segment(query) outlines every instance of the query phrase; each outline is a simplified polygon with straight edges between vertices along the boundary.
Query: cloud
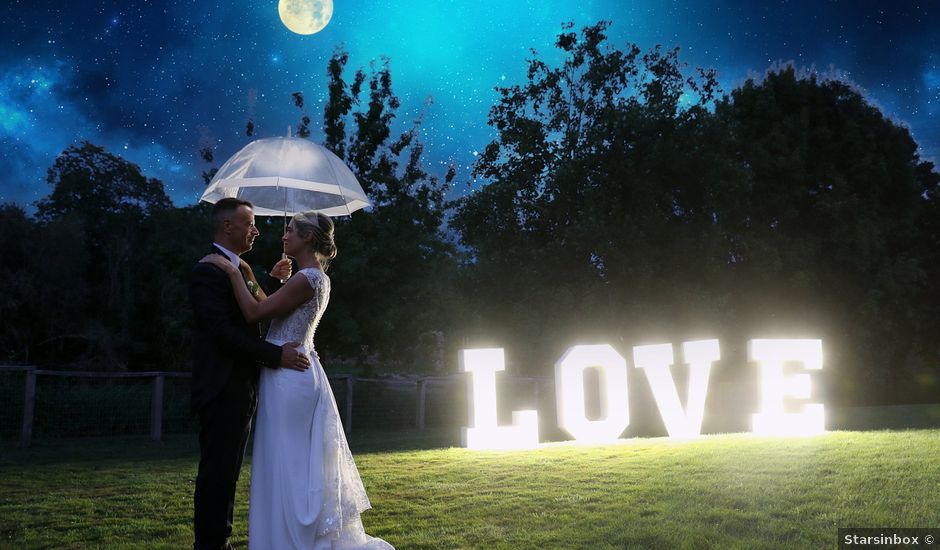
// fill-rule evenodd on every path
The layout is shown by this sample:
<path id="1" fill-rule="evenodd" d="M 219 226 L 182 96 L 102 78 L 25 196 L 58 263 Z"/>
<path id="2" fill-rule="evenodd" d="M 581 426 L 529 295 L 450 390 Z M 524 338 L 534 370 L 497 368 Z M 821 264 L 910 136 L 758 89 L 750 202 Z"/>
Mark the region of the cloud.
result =
<path id="1" fill-rule="evenodd" d="M 0 145 L 5 153 L 0 159 L 0 202 L 14 202 L 30 210 L 34 202 L 48 193 L 50 189 L 45 182 L 46 171 L 60 153 L 70 145 L 86 139 L 100 145 L 110 151 L 140 165 L 145 175 L 162 179 L 177 178 L 187 165 L 163 145 L 142 132 L 111 123 L 101 124 L 108 117 L 92 118 L 102 107 L 86 105 L 83 94 L 76 94 L 75 74 L 65 62 L 57 62 L 52 64 L 32 66 L 24 63 L 15 63 L 0 67 Z"/>

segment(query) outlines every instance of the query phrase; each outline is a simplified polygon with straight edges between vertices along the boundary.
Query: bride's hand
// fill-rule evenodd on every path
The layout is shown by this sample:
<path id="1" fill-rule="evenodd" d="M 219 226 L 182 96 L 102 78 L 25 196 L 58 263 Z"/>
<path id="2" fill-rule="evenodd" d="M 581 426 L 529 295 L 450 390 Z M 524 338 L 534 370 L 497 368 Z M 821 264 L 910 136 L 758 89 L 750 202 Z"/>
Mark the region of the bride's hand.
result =
<path id="1" fill-rule="evenodd" d="M 238 273 L 238 269 L 226 258 L 217 254 L 209 254 L 201 259 L 199 263 L 208 263 L 212 264 L 226 272 L 227 274 Z"/>
<path id="2" fill-rule="evenodd" d="M 272 268 L 269 273 L 270 273 L 271 277 L 284 281 L 290 278 L 292 273 L 292 264 L 290 259 L 281 259 Z"/>

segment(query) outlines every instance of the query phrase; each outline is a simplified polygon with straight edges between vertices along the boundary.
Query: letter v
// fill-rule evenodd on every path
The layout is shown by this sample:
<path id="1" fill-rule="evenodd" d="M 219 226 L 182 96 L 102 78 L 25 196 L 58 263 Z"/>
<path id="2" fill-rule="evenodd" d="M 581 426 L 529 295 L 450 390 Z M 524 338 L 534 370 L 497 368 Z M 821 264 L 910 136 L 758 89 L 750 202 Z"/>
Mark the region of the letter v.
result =
<path id="1" fill-rule="evenodd" d="M 690 369 L 686 409 L 683 411 L 670 367 L 673 363 L 672 344 L 665 344 L 633 347 L 635 368 L 642 368 L 645 372 L 668 433 L 671 437 L 690 438 L 700 436 L 709 376 L 712 363 L 720 358 L 719 341 L 713 340 L 683 342 L 683 356 Z"/>

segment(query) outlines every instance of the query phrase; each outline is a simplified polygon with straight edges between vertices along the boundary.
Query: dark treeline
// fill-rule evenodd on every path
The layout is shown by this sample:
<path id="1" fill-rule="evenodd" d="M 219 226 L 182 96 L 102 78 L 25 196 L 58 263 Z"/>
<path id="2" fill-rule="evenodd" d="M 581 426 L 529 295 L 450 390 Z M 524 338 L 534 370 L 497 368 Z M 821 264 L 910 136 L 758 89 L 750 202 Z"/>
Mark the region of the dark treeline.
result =
<path id="1" fill-rule="evenodd" d="M 448 204 L 443 198 L 455 175 L 451 168 L 442 181 L 423 170 L 420 119 L 396 136 L 398 109 L 388 62 L 346 76 L 347 53 L 338 50 L 328 65 L 329 97 L 322 119 L 326 145 L 350 165 L 376 207 L 337 222 L 339 254 L 331 269 L 334 292 L 316 342 L 326 359 L 353 361 L 370 370 L 453 370 L 457 349 L 472 346 L 502 346 L 517 374 L 550 376 L 553 363 L 572 344 L 609 342 L 629 359 L 632 345 L 719 337 L 724 361 L 714 376 L 733 376 L 745 367 L 744 345 L 750 337 L 822 337 L 829 393 L 837 403 L 933 401 L 940 386 L 940 350 L 935 336 L 940 307 L 940 227 L 940 175 L 920 157 L 909 131 L 888 119 L 849 84 L 783 66 L 722 95 L 713 71 L 687 69 L 676 50 L 611 47 L 601 23 L 577 33 L 567 24 L 556 42 L 564 61 L 551 67 L 533 53 L 526 83 L 501 89 L 488 119 L 497 134 L 474 166 L 474 176 L 487 183 Z M 173 208 L 159 181 L 144 177 L 137 167 L 87 142 L 68 148 L 49 170 L 50 193 L 31 218 L 13 204 L 0 207 L 0 272 L 7 287 L 0 302 L 3 360 L 85 368 L 188 369 L 189 311 L 186 294 L 188 269 L 204 254 L 211 234 L 204 205 Z M 261 272 L 278 258 L 282 219 L 258 218 L 262 235 L 247 259 Z M 292 100 L 303 110 L 302 95 Z"/>

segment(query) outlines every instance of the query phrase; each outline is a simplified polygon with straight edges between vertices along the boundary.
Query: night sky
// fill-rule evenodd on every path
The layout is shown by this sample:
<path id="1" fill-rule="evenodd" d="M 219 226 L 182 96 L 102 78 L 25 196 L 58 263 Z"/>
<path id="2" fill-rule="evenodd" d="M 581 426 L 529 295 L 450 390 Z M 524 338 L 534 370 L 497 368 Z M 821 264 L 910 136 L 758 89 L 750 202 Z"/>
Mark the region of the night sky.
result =
<path id="1" fill-rule="evenodd" d="M 151 2 L 5 1 L 0 13 L 0 202 L 15 202 L 27 208 L 51 190 L 44 180 L 47 168 L 67 145 L 87 139 L 140 165 L 145 176 L 160 178 L 177 206 L 194 204 L 205 187 L 199 173 L 208 167 L 197 155 L 202 146 L 215 145 L 217 166 L 246 143 L 245 124 L 250 116 L 255 124 L 255 138 L 283 135 L 301 116 L 290 100 L 291 92 L 303 91 L 317 142 L 326 92 L 326 63 L 336 47 L 342 44 L 351 55 L 346 75 L 384 56 L 390 57 L 394 89 L 401 100 L 400 130 L 423 112 L 427 170 L 442 176 L 451 161 L 459 167 L 452 195 L 467 192 L 474 155 L 494 136 L 485 118 L 496 97 L 493 86 L 523 83 L 530 47 L 551 63 L 559 59 L 553 44 L 563 21 L 573 21 L 578 29 L 602 19 L 611 20 L 610 43 L 620 48 L 631 41 L 646 49 L 658 44 L 681 47 L 680 58 L 691 66 L 714 67 L 725 92 L 781 61 L 848 78 L 891 118 L 910 127 L 925 159 L 940 159 L 940 3 L 936 1 L 803 0 L 766 2 L 755 0 L 594 0 L 562 1 L 336 0 L 332 19 L 322 32 L 307 37 L 291 33 L 278 18 L 277 1 L 211 0 Z"/>

